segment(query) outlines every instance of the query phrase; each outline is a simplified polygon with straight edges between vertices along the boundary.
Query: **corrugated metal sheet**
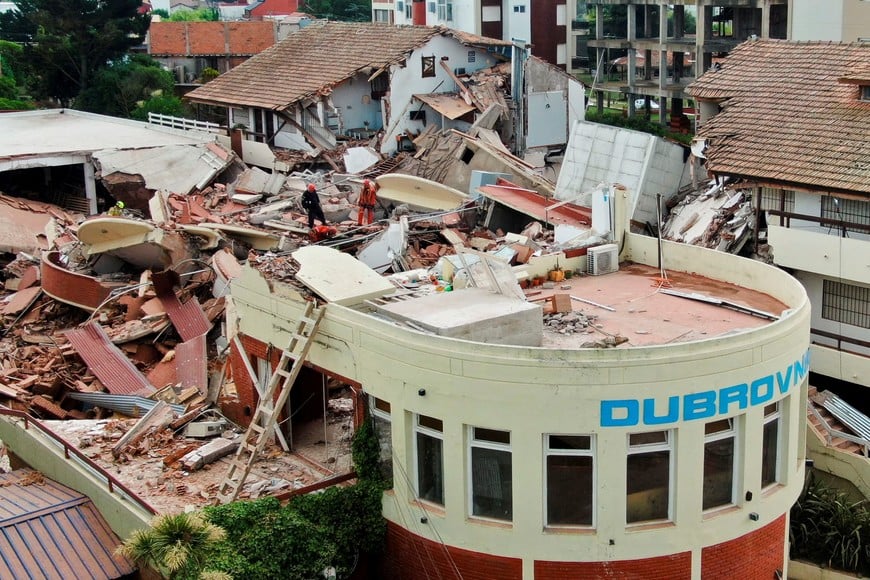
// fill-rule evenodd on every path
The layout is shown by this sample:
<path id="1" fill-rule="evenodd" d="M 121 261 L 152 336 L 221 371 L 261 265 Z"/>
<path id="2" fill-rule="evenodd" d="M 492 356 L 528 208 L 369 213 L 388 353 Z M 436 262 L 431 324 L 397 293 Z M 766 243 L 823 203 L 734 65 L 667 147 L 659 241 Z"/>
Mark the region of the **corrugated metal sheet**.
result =
<path id="1" fill-rule="evenodd" d="M 176 346 L 176 364 L 178 380 L 184 388 L 195 387 L 204 395 L 207 391 L 207 369 L 206 346 L 206 334 L 201 334 Z"/>
<path id="2" fill-rule="evenodd" d="M 73 399 L 106 409 L 109 409 L 131 417 L 141 417 L 156 405 L 158 401 L 134 395 L 121 395 L 105 393 L 80 393 L 72 392 L 67 395 Z M 186 409 L 185 405 L 171 404 L 173 411 L 180 415 L 184 413 Z"/>
<path id="3" fill-rule="evenodd" d="M 183 341 L 187 341 L 206 333 L 210 330 L 211 326 L 196 297 L 192 297 L 188 302 L 182 305 L 174 291 L 174 286 L 177 285 L 178 275 L 173 271 L 168 271 L 153 273 L 152 280 L 158 298 Z"/>
<path id="4" fill-rule="evenodd" d="M 65 332 L 67 337 L 74 348 L 85 362 L 88 367 L 108 390 L 114 394 L 124 394 L 149 395 L 156 390 L 118 347 L 113 344 L 103 328 L 94 321 L 86 326 Z"/>
<path id="5" fill-rule="evenodd" d="M 870 440 L 870 419 L 865 415 L 832 392 L 826 390 L 814 397 L 814 401 L 822 406 L 841 422 L 859 436 L 866 440 Z"/>
<path id="6" fill-rule="evenodd" d="M 89 499 L 85 496 L 52 480 L 43 478 L 41 483 L 34 482 L 36 473 L 27 469 L 0 475 L 3 492 L 0 496 L 0 578 L 38 578 L 64 580 L 75 578 L 114 579 L 134 572 L 135 566 L 128 560 L 113 554 L 120 542 Z"/>

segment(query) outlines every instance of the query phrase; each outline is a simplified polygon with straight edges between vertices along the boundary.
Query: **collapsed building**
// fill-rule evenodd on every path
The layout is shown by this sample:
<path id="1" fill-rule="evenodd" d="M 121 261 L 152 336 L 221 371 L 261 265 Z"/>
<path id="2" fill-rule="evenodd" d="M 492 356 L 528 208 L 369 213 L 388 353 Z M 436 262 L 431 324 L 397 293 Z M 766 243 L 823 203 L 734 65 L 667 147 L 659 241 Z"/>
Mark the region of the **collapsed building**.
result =
<path id="1" fill-rule="evenodd" d="M 64 455 L 84 454 L 110 483 L 95 495 L 132 497 L 133 523 L 109 522 L 122 538 L 154 512 L 268 494 L 284 497 L 354 477 L 347 455 L 351 433 L 368 417 L 375 422 L 392 488 L 383 495 L 389 534 L 383 577 L 487 574 L 508 578 L 586 576 L 654 570 L 670 577 L 727 577 L 786 573 L 787 512 L 803 486 L 810 308 L 802 287 L 779 269 L 733 256 L 641 234 L 659 219 L 655 193 L 685 186 L 681 150 L 647 136 L 616 130 L 605 139 L 588 138 L 602 129 L 577 123 L 558 177 L 498 146 L 487 132 L 428 129 L 413 138 L 419 154 L 408 156 L 423 176 L 379 171 L 378 223 L 360 228 L 351 217 L 360 183 L 377 159 L 356 163 L 358 151 L 344 150 L 355 172 L 316 168 L 282 174 L 244 166 L 225 139 L 198 135 L 193 154 L 174 175 L 192 185 L 159 182 L 168 177 L 145 162 L 164 158 L 160 148 L 82 154 L 81 176 L 93 172 L 93 185 L 65 192 L 67 198 L 126 200 L 126 215 L 81 217 L 46 200 L 3 197 L 5 219 L 25 227 L 6 247 L 16 258 L 6 264 L 0 394 L 13 411 L 43 417 L 39 429 L 64 434 L 61 453 L 25 454 L 38 436 L 19 428 L 32 420 L 4 413 L 0 435 L 17 458 L 59 478 L 71 477 Z M 311 239 L 298 200 L 306 183 L 316 182 L 334 236 Z M 253 454 L 243 452 L 252 437 L 264 445 Z M 625 156 L 623 164 L 607 163 L 616 148 Z M 748 550 L 760 555 L 751 561 L 734 556 Z M 174 132 L 151 127 L 161 138 Z"/>

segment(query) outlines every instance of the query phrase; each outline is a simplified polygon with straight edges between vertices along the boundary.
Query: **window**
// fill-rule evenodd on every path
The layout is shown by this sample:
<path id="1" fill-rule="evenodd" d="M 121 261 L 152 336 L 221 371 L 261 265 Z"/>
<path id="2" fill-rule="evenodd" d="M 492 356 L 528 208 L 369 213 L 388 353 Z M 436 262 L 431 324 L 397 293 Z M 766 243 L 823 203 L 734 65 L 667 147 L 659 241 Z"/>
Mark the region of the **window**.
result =
<path id="1" fill-rule="evenodd" d="M 396 4 L 396 11 L 402 13 L 400 12 L 404 12 L 404 4 L 402 0 L 398 0 Z"/>
<path id="2" fill-rule="evenodd" d="M 627 461 L 627 496 L 626 513 L 627 523 L 670 519 L 670 494 L 671 448 L 672 431 L 657 431 L 629 435 L 629 445 Z"/>
<path id="3" fill-rule="evenodd" d="M 387 72 L 383 72 L 370 81 L 370 95 L 372 99 L 379 100 L 384 97 L 389 89 L 389 75 Z"/>
<path id="4" fill-rule="evenodd" d="M 470 451 L 469 456 L 470 472 L 471 514 L 475 516 L 510 521 L 512 517 L 512 461 L 510 441 L 510 432 L 474 427 L 469 427 Z"/>
<path id="5" fill-rule="evenodd" d="M 761 187 L 761 210 L 766 211 L 770 210 L 777 211 L 781 211 L 793 214 L 795 205 L 795 192 L 790 190 L 785 190 L 766 187 Z"/>
<path id="6" fill-rule="evenodd" d="M 433 13 L 437 12 L 436 11 L 436 2 L 428 2 L 428 12 Z"/>
<path id="7" fill-rule="evenodd" d="M 764 424 L 763 429 L 761 483 L 763 488 L 778 482 L 779 442 L 780 423 L 781 416 L 780 403 L 778 402 L 765 406 L 764 411 Z"/>
<path id="8" fill-rule="evenodd" d="M 370 397 L 370 406 L 372 417 L 374 431 L 379 443 L 379 465 L 382 476 L 388 481 L 392 482 L 393 478 L 391 428 L 391 407 L 389 402 L 374 397 Z"/>
<path id="9" fill-rule="evenodd" d="M 436 77 L 435 64 L 435 55 L 431 56 L 422 56 L 422 78 L 432 77 Z"/>
<path id="10" fill-rule="evenodd" d="M 733 504 L 735 436 L 734 419 L 726 419 L 705 424 L 704 461 L 703 494 L 702 506 L 704 510 L 726 505 Z"/>
<path id="11" fill-rule="evenodd" d="M 830 196 L 823 196 L 821 199 L 821 217 L 845 222 L 841 229 L 844 236 L 849 231 L 865 233 L 870 232 L 870 202 L 856 199 L 843 199 Z M 850 225 L 855 225 L 868 226 L 863 228 L 850 227 Z M 830 226 L 835 229 L 837 226 Z"/>
<path id="12" fill-rule="evenodd" d="M 452 21 L 452 3 L 445 0 L 437 0 L 437 18 L 442 21 Z"/>
<path id="13" fill-rule="evenodd" d="M 417 414 L 415 428 L 416 434 L 415 441 L 416 447 L 417 493 L 419 498 L 441 505 L 444 505 L 443 488 L 444 481 L 443 474 L 443 425 L 441 420 Z"/>
<path id="14" fill-rule="evenodd" d="M 524 5 L 517 5 L 513 7 L 513 11 L 516 13 L 525 13 L 526 11 L 526 6 Z"/>
<path id="15" fill-rule="evenodd" d="M 594 489 L 594 461 L 593 438 L 589 435 L 545 435 L 546 476 L 546 526 L 593 526 Z"/>
<path id="16" fill-rule="evenodd" d="M 412 19 L 413 17 L 413 6 L 411 2 L 406 2 L 405 7 L 405 15 L 406 19 Z"/>
<path id="17" fill-rule="evenodd" d="M 870 328 L 870 288 L 836 281 L 824 280 L 823 284 L 821 316 L 824 319 L 863 328 Z"/>
<path id="18" fill-rule="evenodd" d="M 467 52 L 467 62 L 470 63 L 474 63 L 476 60 L 476 51 L 472 50 L 471 50 Z"/>
<path id="19" fill-rule="evenodd" d="M 865 101 L 870 101 L 870 85 L 860 85 L 860 100 Z M 865 42 L 870 42 L 870 40 L 865 40 Z"/>

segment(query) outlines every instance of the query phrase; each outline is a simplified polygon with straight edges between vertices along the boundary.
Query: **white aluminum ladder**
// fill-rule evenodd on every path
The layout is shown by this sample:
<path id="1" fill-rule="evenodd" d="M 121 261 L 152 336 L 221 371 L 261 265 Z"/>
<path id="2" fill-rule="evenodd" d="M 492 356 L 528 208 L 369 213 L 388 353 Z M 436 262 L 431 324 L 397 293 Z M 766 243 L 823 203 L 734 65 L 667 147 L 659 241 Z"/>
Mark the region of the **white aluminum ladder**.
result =
<path id="1" fill-rule="evenodd" d="M 325 309 L 320 307 L 315 314 L 315 302 L 308 302 L 286 349 L 282 351 L 281 357 L 260 400 L 249 426 L 231 462 L 226 475 L 219 489 L 219 496 L 222 503 L 232 502 L 237 498 L 253 464 L 274 432 L 279 412 L 287 402 L 292 387 L 302 367 L 312 345 Z"/>

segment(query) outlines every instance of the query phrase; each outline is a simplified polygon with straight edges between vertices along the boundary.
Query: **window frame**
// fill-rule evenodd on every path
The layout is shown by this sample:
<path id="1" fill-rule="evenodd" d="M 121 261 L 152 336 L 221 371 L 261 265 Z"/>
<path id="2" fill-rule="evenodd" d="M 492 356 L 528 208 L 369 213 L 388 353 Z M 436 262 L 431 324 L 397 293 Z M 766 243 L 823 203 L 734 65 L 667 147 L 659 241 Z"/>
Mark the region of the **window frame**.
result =
<path id="1" fill-rule="evenodd" d="M 389 432 L 389 444 L 390 458 L 388 480 L 392 483 L 394 480 L 394 457 L 392 440 L 393 428 L 391 402 L 369 395 L 369 408 L 371 416 L 373 422 L 372 426 L 379 443 L 379 466 L 386 462 L 381 455 L 383 450 L 380 445 L 381 439 L 378 429 L 378 421 L 384 422 L 388 426 Z M 378 402 L 382 403 L 387 407 L 387 411 L 378 406 Z M 381 468 L 383 477 L 388 475 L 383 472 L 383 468 Z"/>
<path id="2" fill-rule="evenodd" d="M 502 523 L 513 523 L 513 481 L 510 482 L 511 495 L 510 500 L 510 518 L 501 518 L 493 516 L 475 514 L 474 483 L 474 475 L 473 448 L 485 449 L 507 453 L 510 459 L 511 479 L 513 478 L 512 432 L 508 430 L 490 428 L 471 425 L 466 425 L 467 439 L 467 472 L 466 483 L 468 507 L 467 513 L 470 518 Z M 485 439 L 478 439 L 475 435 L 476 429 L 507 434 L 508 442 L 504 443 Z"/>
<path id="3" fill-rule="evenodd" d="M 427 503 L 441 507 L 446 507 L 444 495 L 445 489 L 443 421 L 434 417 L 414 413 L 414 418 L 413 422 L 414 434 L 413 440 L 414 446 L 414 488 L 415 496 L 418 501 Z M 441 463 L 440 468 L 441 476 L 440 487 L 441 503 L 434 500 L 422 497 L 420 491 L 420 470 L 419 437 L 420 435 L 432 438 L 440 442 L 441 449 L 440 454 Z M 433 428 L 421 424 L 420 419 L 424 417 L 441 423 L 441 431 L 438 431 Z"/>
<path id="4" fill-rule="evenodd" d="M 543 478 L 544 482 L 543 489 L 543 518 L 545 528 L 562 529 L 595 529 L 597 525 L 597 466 L 596 447 L 597 441 L 594 434 L 583 434 L 545 433 L 543 437 Z M 550 456 L 561 457 L 591 457 L 591 519 L 589 523 L 549 523 L 549 460 Z M 550 437 L 589 437 L 589 449 L 553 449 Z"/>
<path id="5" fill-rule="evenodd" d="M 760 479 L 761 489 L 764 490 L 771 488 L 779 484 L 781 479 L 782 449 L 783 413 L 783 398 L 781 400 L 765 405 L 762 411 L 763 415 L 762 428 L 762 454 L 760 474 Z M 766 448 L 766 431 L 767 425 L 776 422 L 776 435 L 775 448 L 776 452 L 773 465 L 774 473 L 773 480 L 765 485 L 764 478 L 765 463 L 764 458 L 764 451 Z M 767 411 L 772 406 L 776 407 L 769 415 Z"/>
<path id="6" fill-rule="evenodd" d="M 626 453 L 626 474 L 625 487 L 626 509 L 626 527 L 647 525 L 652 523 L 673 522 L 675 470 L 675 431 L 671 429 L 629 433 L 626 437 L 627 448 Z M 631 456 L 649 453 L 655 453 L 667 450 L 668 454 L 667 513 L 665 518 L 661 518 L 644 520 L 628 521 L 628 479 L 629 475 L 628 466 L 628 461 Z M 662 433 L 666 436 L 664 442 L 632 444 L 631 440 L 632 436 L 645 435 L 653 433 Z"/>
<path id="7" fill-rule="evenodd" d="M 822 304 L 820 312 L 821 319 L 858 328 L 870 328 L 870 287 L 862 286 L 834 280 L 823 279 L 822 292 Z"/>
<path id="8" fill-rule="evenodd" d="M 723 421 L 727 421 L 729 425 L 727 429 L 704 435 L 704 447 L 703 451 L 705 459 L 702 480 L 702 511 L 708 512 L 736 505 L 737 491 L 737 467 L 739 464 L 738 450 L 739 434 L 738 425 L 739 417 L 731 417 L 706 423 L 705 426 L 717 423 Z M 706 463 L 707 445 L 711 443 L 715 443 L 727 439 L 732 439 L 732 457 L 730 470 L 731 476 L 731 488 L 729 501 L 709 507 L 703 507 L 705 499 L 704 494 L 703 480 L 706 476 Z"/>

